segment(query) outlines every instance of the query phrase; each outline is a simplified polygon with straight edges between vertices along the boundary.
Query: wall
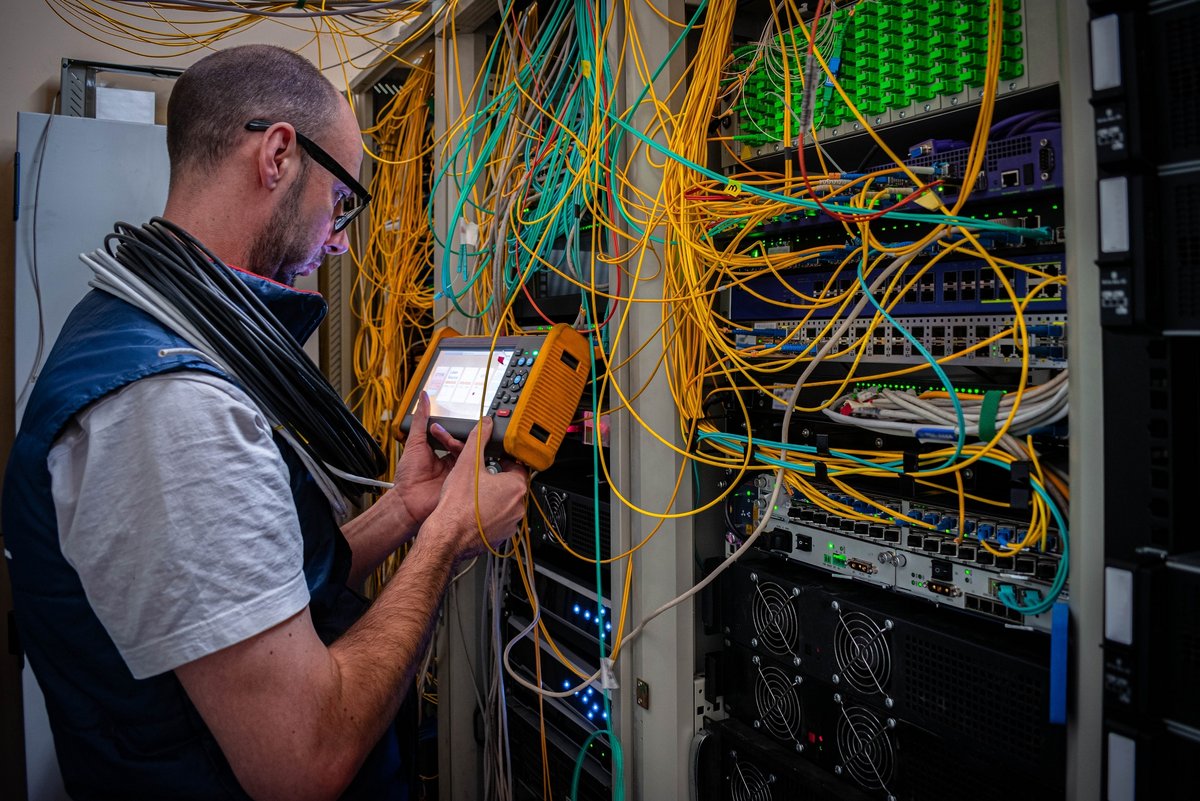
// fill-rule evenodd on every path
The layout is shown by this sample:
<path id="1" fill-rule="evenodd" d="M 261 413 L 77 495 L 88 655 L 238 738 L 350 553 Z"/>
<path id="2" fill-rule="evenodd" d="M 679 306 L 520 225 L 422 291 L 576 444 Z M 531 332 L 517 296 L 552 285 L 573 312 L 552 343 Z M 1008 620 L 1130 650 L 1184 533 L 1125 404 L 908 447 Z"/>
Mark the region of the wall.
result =
<path id="1" fill-rule="evenodd" d="M 58 89 L 61 58 L 120 64 L 185 67 L 204 55 L 205 51 L 161 60 L 136 56 L 94 40 L 68 26 L 41 0 L 25 0 L 7 4 L 4 23 L 9 32 L 0 51 L 0 476 L 13 438 L 14 383 L 13 374 L 13 252 L 12 187 L 17 113 L 21 111 L 49 112 Z M 8 653 L 8 613 L 12 606 L 6 563 L 0 560 L 0 699 L 0 797 L 15 801 L 26 798 L 20 663 Z M 248 31 L 222 41 L 222 45 L 265 41 L 298 50 L 314 61 L 319 61 L 315 46 L 308 45 L 313 36 L 267 20 Z M 34 789 L 45 786 L 40 765 L 31 777 L 30 800 L 39 801 L 52 797 L 47 791 Z M 329 72 L 336 85 L 345 85 L 341 69 Z M 327 63 L 334 51 L 326 45 L 324 51 Z M 48 743 L 33 743 L 33 750 L 45 749 Z"/>

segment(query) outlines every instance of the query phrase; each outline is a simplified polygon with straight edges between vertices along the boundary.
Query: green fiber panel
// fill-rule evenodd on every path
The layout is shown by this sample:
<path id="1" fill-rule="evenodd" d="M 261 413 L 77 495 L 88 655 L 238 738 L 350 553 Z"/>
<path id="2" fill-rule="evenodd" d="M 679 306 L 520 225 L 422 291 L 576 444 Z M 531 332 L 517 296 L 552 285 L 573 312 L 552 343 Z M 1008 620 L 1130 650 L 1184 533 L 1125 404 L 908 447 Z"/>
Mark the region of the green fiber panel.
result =
<path id="1" fill-rule="evenodd" d="M 825 60 L 836 69 L 837 80 L 863 116 L 871 117 L 943 96 L 981 87 L 986 70 L 988 0 L 865 0 L 835 11 L 833 28 L 822 25 L 818 43 Z M 803 77 L 807 38 L 798 28 L 777 38 L 747 75 L 742 96 L 735 106 L 741 129 L 735 140 L 751 147 L 784 142 L 785 95 L 790 95 L 792 137 L 797 136 L 803 93 Z M 1002 0 L 1004 29 L 1000 81 L 1011 81 L 1025 73 L 1022 25 L 1022 0 Z M 824 74 L 820 73 L 813 120 L 818 130 L 843 123 L 854 117 Z M 743 45 L 734 50 L 734 70 L 750 68 L 756 47 Z M 783 76 L 786 69 L 790 79 L 787 93 Z"/>

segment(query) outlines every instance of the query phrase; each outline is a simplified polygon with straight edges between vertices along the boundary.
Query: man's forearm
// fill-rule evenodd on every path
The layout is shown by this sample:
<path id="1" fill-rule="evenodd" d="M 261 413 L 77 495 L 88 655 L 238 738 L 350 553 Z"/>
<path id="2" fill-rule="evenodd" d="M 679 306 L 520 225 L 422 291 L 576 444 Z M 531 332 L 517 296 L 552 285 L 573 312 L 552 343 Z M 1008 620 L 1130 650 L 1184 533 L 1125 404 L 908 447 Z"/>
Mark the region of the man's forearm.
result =
<path id="1" fill-rule="evenodd" d="M 345 703 L 340 711 L 350 718 L 339 722 L 335 730 L 344 731 L 360 728 L 365 750 L 373 746 L 394 717 L 421 660 L 454 564 L 454 554 L 444 547 L 425 545 L 419 538 L 394 575 L 362 618 L 330 647 L 330 653 L 338 666 Z M 364 723 L 373 717 L 373 725 L 355 727 L 355 718 Z"/>
<path id="2" fill-rule="evenodd" d="M 392 720 L 418 666 L 462 540 L 461 533 L 437 527 L 456 524 L 432 518 L 395 575 L 361 619 L 328 648 L 318 639 L 307 609 L 268 631 L 175 669 L 177 675 L 216 737 L 243 787 L 254 799 L 330 799 L 339 797 Z"/>
<path id="3" fill-rule="evenodd" d="M 422 521 L 412 521 L 403 504 L 381 499 L 353 520 L 346 523 L 341 529 L 352 550 L 352 564 L 347 583 L 352 587 L 359 587 L 380 564 L 398 548 L 413 537 Z"/>

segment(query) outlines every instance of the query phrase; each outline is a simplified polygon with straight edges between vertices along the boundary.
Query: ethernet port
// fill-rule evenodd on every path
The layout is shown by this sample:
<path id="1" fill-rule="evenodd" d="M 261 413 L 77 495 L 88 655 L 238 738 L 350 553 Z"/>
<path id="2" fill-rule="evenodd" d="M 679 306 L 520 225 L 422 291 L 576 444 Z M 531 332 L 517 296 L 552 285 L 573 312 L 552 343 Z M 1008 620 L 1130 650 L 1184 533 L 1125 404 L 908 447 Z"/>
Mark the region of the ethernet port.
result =
<path id="1" fill-rule="evenodd" d="M 1011 188 L 1020 186 L 1021 180 L 1020 171 L 1016 170 L 1009 170 L 1001 173 L 1001 188 Z"/>

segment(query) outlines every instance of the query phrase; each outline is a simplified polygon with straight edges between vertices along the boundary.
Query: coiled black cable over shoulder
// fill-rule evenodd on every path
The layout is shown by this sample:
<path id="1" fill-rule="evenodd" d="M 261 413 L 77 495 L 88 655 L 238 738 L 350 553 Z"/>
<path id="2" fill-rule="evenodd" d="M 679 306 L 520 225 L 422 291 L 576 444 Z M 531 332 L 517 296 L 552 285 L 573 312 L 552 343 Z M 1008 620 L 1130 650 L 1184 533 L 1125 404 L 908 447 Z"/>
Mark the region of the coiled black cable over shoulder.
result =
<path id="1" fill-rule="evenodd" d="M 149 287 L 208 344 L 201 350 L 212 354 L 274 423 L 284 428 L 315 463 L 331 469 L 330 478 L 343 494 L 354 499 L 364 494 L 364 483 L 386 472 L 386 456 L 296 341 L 260 299 L 209 249 L 177 225 L 157 217 L 139 228 L 120 221 L 105 239 L 107 253 Z M 369 479 L 362 483 L 339 473 Z"/>

